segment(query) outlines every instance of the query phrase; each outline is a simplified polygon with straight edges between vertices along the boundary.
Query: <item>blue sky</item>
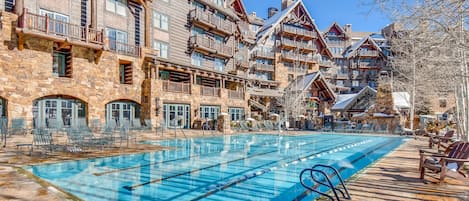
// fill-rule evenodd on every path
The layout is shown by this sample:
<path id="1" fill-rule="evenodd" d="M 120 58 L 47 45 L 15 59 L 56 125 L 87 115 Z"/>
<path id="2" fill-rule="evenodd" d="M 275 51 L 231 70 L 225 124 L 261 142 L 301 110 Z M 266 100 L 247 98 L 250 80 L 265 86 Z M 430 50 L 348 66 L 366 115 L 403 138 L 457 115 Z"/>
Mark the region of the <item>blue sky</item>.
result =
<path id="1" fill-rule="evenodd" d="M 371 0 L 303 0 L 304 3 L 321 31 L 327 28 L 336 20 L 341 25 L 352 24 L 352 31 L 361 31 L 378 32 L 385 26 L 390 23 L 390 19 L 379 9 L 371 4 Z M 281 8 L 281 0 L 243 0 L 248 13 L 255 11 L 259 17 L 267 18 L 267 8 L 272 7 Z"/>

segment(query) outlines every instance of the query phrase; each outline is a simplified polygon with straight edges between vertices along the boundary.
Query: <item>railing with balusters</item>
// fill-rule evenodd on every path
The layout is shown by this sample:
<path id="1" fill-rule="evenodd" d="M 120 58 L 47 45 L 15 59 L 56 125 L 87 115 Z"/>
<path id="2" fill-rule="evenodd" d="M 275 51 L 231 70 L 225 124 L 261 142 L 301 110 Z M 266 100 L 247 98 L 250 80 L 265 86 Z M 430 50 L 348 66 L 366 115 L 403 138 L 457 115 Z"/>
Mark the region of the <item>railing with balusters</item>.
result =
<path id="1" fill-rule="evenodd" d="M 191 88 L 190 83 L 178 82 L 173 82 L 168 80 L 164 80 L 162 81 L 163 91 L 172 92 L 183 93 L 190 94 L 191 92 Z"/>

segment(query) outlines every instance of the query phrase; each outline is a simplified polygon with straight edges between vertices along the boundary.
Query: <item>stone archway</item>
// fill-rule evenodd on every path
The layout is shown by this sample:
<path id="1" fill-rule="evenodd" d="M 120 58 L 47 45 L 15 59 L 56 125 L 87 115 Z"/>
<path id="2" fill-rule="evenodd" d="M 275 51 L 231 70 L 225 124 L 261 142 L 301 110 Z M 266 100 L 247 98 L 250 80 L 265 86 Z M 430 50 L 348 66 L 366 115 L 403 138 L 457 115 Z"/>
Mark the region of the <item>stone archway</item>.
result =
<path id="1" fill-rule="evenodd" d="M 33 100 L 33 128 L 56 128 L 71 127 L 84 126 L 80 124 L 87 124 L 88 110 L 87 103 L 80 99 L 76 98 L 72 96 L 64 95 L 50 95 Z"/>

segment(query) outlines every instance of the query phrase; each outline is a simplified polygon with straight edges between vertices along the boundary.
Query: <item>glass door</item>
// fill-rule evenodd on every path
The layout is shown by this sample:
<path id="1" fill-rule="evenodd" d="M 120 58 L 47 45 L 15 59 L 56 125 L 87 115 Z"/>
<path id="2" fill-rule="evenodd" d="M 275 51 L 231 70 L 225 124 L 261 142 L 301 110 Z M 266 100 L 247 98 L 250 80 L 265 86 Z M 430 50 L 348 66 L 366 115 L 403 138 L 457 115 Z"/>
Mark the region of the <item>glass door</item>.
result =
<path id="1" fill-rule="evenodd" d="M 115 102 L 108 104 L 106 110 L 106 119 L 108 123 L 108 126 L 116 127 L 124 126 L 122 125 L 130 126 L 133 120 L 137 118 L 139 118 L 139 112 L 135 112 L 140 109 L 138 108 L 140 107 L 136 104 L 131 102 Z"/>
<path id="2" fill-rule="evenodd" d="M 190 128 L 190 105 L 182 104 L 164 104 L 163 107 L 163 116 L 165 124 L 167 128 Z"/>

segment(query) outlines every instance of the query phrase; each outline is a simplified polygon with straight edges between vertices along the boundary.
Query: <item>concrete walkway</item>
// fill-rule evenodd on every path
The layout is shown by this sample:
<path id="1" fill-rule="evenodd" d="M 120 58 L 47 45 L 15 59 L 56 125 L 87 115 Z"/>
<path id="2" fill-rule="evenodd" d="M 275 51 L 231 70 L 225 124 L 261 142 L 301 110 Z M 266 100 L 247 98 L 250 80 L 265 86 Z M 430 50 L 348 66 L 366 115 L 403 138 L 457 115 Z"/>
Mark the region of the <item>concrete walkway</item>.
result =
<path id="1" fill-rule="evenodd" d="M 451 178 L 447 178 L 445 183 L 440 185 L 431 182 L 437 181 L 434 177 L 438 175 L 426 174 L 426 182 L 419 179 L 418 166 L 419 158 L 418 149 L 427 147 L 427 138 L 422 137 L 416 140 L 411 139 L 396 150 L 363 171 L 357 176 L 347 182 L 353 200 L 359 201 L 368 200 L 469 200 L 469 178 L 463 178 L 457 179 Z M 31 142 L 32 135 L 9 138 L 7 149 L 1 149 L 0 154 L 0 200 L 45 200 L 49 201 L 58 200 L 73 200 L 74 197 L 60 191 L 43 181 L 38 179 L 23 171 L 18 167 L 27 164 L 58 161 L 82 158 L 102 157 L 103 156 L 159 150 L 168 148 L 149 145 L 132 145 L 128 147 L 107 149 L 95 152 L 82 154 L 60 153 L 54 153 L 45 157 L 35 151 L 32 158 L 27 150 L 17 150 L 15 145 L 20 143 Z M 151 140 L 168 138 L 173 138 L 174 134 L 163 136 L 157 136 L 153 133 L 144 133 L 139 135 L 139 140 Z M 187 136 L 201 136 L 201 131 L 184 131 Z M 288 134 L 295 134 L 292 131 Z"/>

